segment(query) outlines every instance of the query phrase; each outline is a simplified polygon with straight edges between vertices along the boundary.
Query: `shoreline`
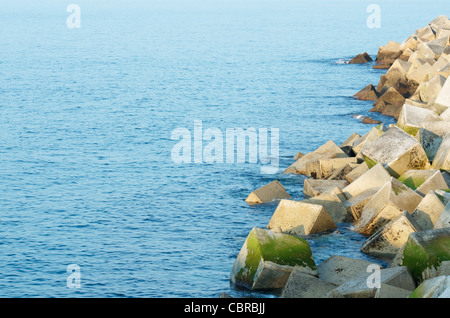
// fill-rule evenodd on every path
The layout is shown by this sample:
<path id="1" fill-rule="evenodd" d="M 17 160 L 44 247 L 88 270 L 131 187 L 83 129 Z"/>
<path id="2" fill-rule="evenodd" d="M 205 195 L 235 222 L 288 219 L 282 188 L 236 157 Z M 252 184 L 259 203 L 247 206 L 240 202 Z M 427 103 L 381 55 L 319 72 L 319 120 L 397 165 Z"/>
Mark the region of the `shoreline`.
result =
<path id="1" fill-rule="evenodd" d="M 364 136 L 354 133 L 340 145 L 331 140 L 309 153 L 295 155 L 295 162 L 282 173 L 306 175 L 303 186 L 304 200 L 294 201 L 281 183 L 276 180 L 250 193 L 246 200 L 249 205 L 257 205 L 280 200 L 266 228 L 252 228 L 231 270 L 230 279 L 232 284 L 252 290 L 282 290 L 281 297 L 286 298 L 394 298 L 438 296 L 450 292 L 445 279 L 450 273 L 450 194 L 448 189 L 450 185 L 450 81 L 446 81 L 450 74 L 450 19 L 440 16 L 424 27 L 417 30 L 401 44 L 393 41 L 379 48 L 373 68 L 386 70 L 376 87 L 371 83 L 353 96 L 357 100 L 374 102 L 371 111 L 395 118 L 396 122 L 388 126 L 367 116 L 356 118 L 374 126 Z M 384 269 L 365 260 L 334 255 L 316 266 L 307 238 L 308 235 L 326 233 L 337 230 L 337 223 L 353 224 L 354 230 L 367 238 L 360 251 L 389 264 Z M 360 64 L 373 62 L 367 52 L 356 56 L 347 64 Z M 438 295 L 429 289 L 437 284 L 443 287 Z M 372 286 L 368 280 L 378 277 L 378 285 Z"/>

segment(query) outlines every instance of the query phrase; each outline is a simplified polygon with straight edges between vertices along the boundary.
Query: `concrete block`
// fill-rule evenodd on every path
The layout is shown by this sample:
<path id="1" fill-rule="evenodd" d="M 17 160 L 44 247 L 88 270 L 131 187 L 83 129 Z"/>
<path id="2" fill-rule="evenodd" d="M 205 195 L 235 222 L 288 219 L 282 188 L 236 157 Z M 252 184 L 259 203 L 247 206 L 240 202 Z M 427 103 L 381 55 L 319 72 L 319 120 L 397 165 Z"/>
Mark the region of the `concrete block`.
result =
<path id="1" fill-rule="evenodd" d="M 270 289 L 283 288 L 287 281 L 291 272 L 295 269 L 317 276 L 317 269 L 308 242 L 302 238 L 257 228 L 253 228 L 250 232 L 233 266 L 230 277 L 232 283 L 252 290 L 261 289 Z"/>
<path id="2" fill-rule="evenodd" d="M 322 159 L 340 158 L 344 158 L 348 157 L 341 148 L 336 145 L 332 140 L 331 140 L 326 143 L 312 152 L 306 154 L 294 163 L 283 172 L 284 173 L 302 174 L 306 174 L 306 166 L 308 162 L 315 161 Z"/>
<path id="3" fill-rule="evenodd" d="M 419 134 L 419 140 L 429 160 L 433 161 L 440 146 L 443 140 L 443 138 L 446 134 L 450 133 L 450 124 L 447 122 L 440 120 L 441 121 L 424 122 L 420 125 Z"/>
<path id="4" fill-rule="evenodd" d="M 421 195 L 424 196 L 431 190 L 445 189 L 449 188 L 442 174 L 439 170 L 433 169 L 427 170 L 408 170 L 397 179 Z"/>
<path id="5" fill-rule="evenodd" d="M 376 232 L 367 239 L 362 246 L 361 251 L 370 255 L 389 261 L 393 259 L 407 241 L 410 233 L 416 232 L 420 229 L 415 223 L 409 213 L 405 211 L 400 215 L 390 221 L 383 227 Z"/>
<path id="6" fill-rule="evenodd" d="M 380 189 L 365 206 L 362 211 L 361 216 L 355 224 L 355 230 L 365 235 L 371 235 L 377 231 L 393 219 L 400 215 L 405 210 L 411 213 L 415 210 L 418 205 L 422 200 L 422 197 L 414 191 L 406 186 L 402 183 L 394 178 L 391 178 L 391 180 L 385 183 Z"/>
<path id="7" fill-rule="evenodd" d="M 308 178 L 304 180 L 303 191 L 304 195 L 310 197 L 314 197 L 320 195 L 320 194 L 329 192 L 335 188 L 339 188 L 341 190 L 346 187 L 349 183 L 345 180 L 325 180 Z"/>
<path id="8" fill-rule="evenodd" d="M 352 197 L 343 203 L 343 205 L 352 216 L 354 221 L 358 220 L 360 218 L 363 208 L 378 191 L 381 188 L 378 187 L 374 188 L 370 188 Z"/>
<path id="9" fill-rule="evenodd" d="M 388 131 L 378 138 L 373 141 L 368 147 L 362 150 L 362 154 L 369 168 L 374 166 L 378 163 L 382 163 L 388 172 L 394 177 L 398 177 L 406 171 L 413 169 L 422 169 L 428 166 L 429 162 L 425 152 L 418 141 L 398 127 L 392 126 Z"/>
<path id="10" fill-rule="evenodd" d="M 441 144 L 432 163 L 432 165 L 433 169 L 450 170 L 450 133 L 449 133 L 445 135 Z"/>
<path id="11" fill-rule="evenodd" d="M 305 273 L 301 271 L 294 270 L 290 275 L 281 295 L 281 298 L 326 298 L 327 294 L 337 286 L 330 283 L 324 281 L 314 276 Z"/>
<path id="12" fill-rule="evenodd" d="M 326 211 L 322 205 L 307 203 L 300 201 L 284 200 L 283 198 L 278 205 L 267 226 L 268 230 L 280 231 L 288 234 L 301 235 L 307 235 L 320 233 L 337 228 L 336 224 Z"/>
<path id="13" fill-rule="evenodd" d="M 405 104 L 403 107 L 398 119 L 397 126 L 402 129 L 410 135 L 415 136 L 419 130 L 421 125 L 426 122 L 438 121 L 440 120 L 438 116 L 434 111 L 424 108 Z"/>
<path id="14" fill-rule="evenodd" d="M 371 188 L 382 187 L 386 182 L 391 180 L 391 177 L 381 164 L 377 164 L 363 174 L 349 185 L 345 187 L 342 191 L 346 197 L 348 199 L 359 194 L 366 190 Z"/>
<path id="15" fill-rule="evenodd" d="M 373 264 L 373 263 L 365 260 L 352 258 L 337 255 L 333 255 L 318 265 L 317 268 L 319 274 L 319 278 L 322 280 L 337 286 L 341 285 L 350 280 L 357 277 L 362 274 L 366 273 L 369 266 Z"/>
<path id="16" fill-rule="evenodd" d="M 291 199 L 291 196 L 287 192 L 283 185 L 278 181 L 276 180 L 250 193 L 250 195 L 246 198 L 245 202 L 249 204 L 249 205 L 253 205 L 271 202 L 271 201 L 281 199 Z"/>
<path id="17" fill-rule="evenodd" d="M 403 254 L 402 265 L 408 267 L 416 283 L 420 284 L 426 277 L 428 270 L 439 267 L 440 263 L 444 261 L 450 261 L 450 228 L 422 231 L 411 233 L 405 247 Z"/>
<path id="18" fill-rule="evenodd" d="M 433 191 L 429 191 L 422 201 L 419 204 L 415 210 L 412 214 L 412 217 L 422 230 L 430 230 L 434 229 L 435 225 L 445 208 L 445 206 L 439 195 Z"/>

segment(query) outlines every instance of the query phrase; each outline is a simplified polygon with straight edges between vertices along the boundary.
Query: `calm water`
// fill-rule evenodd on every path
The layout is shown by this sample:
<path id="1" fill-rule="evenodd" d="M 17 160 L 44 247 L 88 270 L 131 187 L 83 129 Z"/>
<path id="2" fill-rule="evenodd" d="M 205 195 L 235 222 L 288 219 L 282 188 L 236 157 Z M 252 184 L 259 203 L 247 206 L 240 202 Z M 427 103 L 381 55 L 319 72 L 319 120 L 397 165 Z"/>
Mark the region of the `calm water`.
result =
<path id="1" fill-rule="evenodd" d="M 193 131 L 194 120 L 202 120 L 204 128 L 280 128 L 280 172 L 290 165 L 294 153 L 311 151 L 331 139 L 340 144 L 353 132 L 364 133 L 372 128 L 351 117 L 355 113 L 367 115 L 370 103 L 354 101 L 351 96 L 369 83 L 377 84 L 381 72 L 372 70 L 370 65 L 346 65 L 341 62 L 365 51 L 374 56 L 379 46 L 391 40 L 401 41 L 439 15 L 449 13 L 448 1 L 377 1 L 382 10 L 380 30 L 366 27 L 368 1 L 149 1 L 77 1 L 81 8 L 81 29 L 68 29 L 66 25 L 68 1 L 8 1 L 3 0 L 0 10 L 0 297 L 217 297 L 222 291 L 237 296 L 273 296 L 244 292 L 229 285 L 229 274 L 233 263 L 250 229 L 255 226 L 266 227 L 277 204 L 249 207 L 244 200 L 251 191 L 275 179 L 280 180 L 296 200 L 302 198 L 303 177 L 287 175 L 260 175 L 260 164 L 175 164 L 171 159 L 172 131 L 180 126 Z M 333 254 L 365 258 L 359 251 L 363 238 L 351 231 L 350 225 L 340 224 L 340 232 L 309 239 L 317 264 Z M 81 289 L 69 289 L 66 285 L 68 264 L 78 264 L 81 269 Z M 390 118 L 373 115 L 387 123 L 393 122 Z"/>

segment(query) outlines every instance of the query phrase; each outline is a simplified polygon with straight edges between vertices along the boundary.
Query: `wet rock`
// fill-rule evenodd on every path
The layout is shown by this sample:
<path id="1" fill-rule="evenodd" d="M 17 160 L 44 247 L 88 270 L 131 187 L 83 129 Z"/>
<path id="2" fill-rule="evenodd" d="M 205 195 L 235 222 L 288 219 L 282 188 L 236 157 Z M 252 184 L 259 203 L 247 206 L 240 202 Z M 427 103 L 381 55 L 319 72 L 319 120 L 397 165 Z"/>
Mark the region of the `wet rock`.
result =
<path id="1" fill-rule="evenodd" d="M 374 107 L 369 112 L 380 112 L 383 114 L 388 115 L 394 117 L 398 117 L 398 116 L 405 101 L 405 97 L 398 92 L 395 88 L 391 87 L 374 103 Z"/>
<path id="2" fill-rule="evenodd" d="M 283 288 L 293 270 L 297 269 L 313 275 L 317 275 L 317 271 L 308 242 L 302 238 L 258 228 L 253 228 L 250 232 L 233 266 L 230 277 L 232 283 L 252 290 L 263 289 L 270 289 Z"/>
<path id="3" fill-rule="evenodd" d="M 258 204 L 267 203 L 279 199 L 291 199 L 291 196 L 287 192 L 284 187 L 279 181 L 276 180 L 254 191 L 249 195 L 245 201 L 247 203 L 250 205 L 254 205 Z"/>

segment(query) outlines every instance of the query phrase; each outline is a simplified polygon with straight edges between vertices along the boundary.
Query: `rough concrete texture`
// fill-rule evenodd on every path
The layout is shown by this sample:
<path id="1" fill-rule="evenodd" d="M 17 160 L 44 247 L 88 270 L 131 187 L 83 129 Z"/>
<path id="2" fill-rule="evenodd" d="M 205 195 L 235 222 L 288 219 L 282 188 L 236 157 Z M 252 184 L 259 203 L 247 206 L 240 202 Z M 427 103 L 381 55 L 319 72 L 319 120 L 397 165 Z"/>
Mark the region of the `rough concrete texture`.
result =
<path id="1" fill-rule="evenodd" d="M 440 146 L 432 163 L 432 167 L 435 169 L 448 170 L 450 170 L 450 133 L 449 133 L 444 136 L 444 137 L 442 142 Z"/>
<path id="2" fill-rule="evenodd" d="M 257 228 L 253 228 L 250 232 L 232 268 L 230 278 L 231 282 L 239 286 L 245 287 L 249 289 L 264 289 L 283 288 L 289 276 L 293 269 L 297 269 L 313 275 L 317 275 L 317 269 L 309 245 L 307 241 L 298 237 L 270 231 L 265 229 Z"/>
<path id="3" fill-rule="evenodd" d="M 391 177 L 384 167 L 380 164 L 377 164 L 363 174 L 349 185 L 345 187 L 342 191 L 348 199 L 359 194 L 368 189 L 373 188 L 380 187 L 384 185 L 387 181 L 391 180 Z"/>
<path id="4" fill-rule="evenodd" d="M 391 126 L 388 131 L 374 141 L 366 148 L 361 152 L 368 166 L 372 167 L 378 163 L 382 163 L 390 174 L 395 177 L 398 177 L 406 171 L 412 169 L 422 169 L 428 166 L 429 162 L 425 152 L 419 142 L 414 138 L 396 126 Z"/>
<path id="5" fill-rule="evenodd" d="M 269 230 L 279 231 L 290 234 L 301 235 L 309 235 L 323 232 L 337 228 L 335 223 L 328 213 L 327 213 L 322 205 L 307 203 L 301 201 L 281 200 L 272 217 L 267 226 Z"/>
<path id="6" fill-rule="evenodd" d="M 335 188 L 339 188 L 341 190 L 346 187 L 349 183 L 345 180 L 326 180 L 316 179 L 308 178 L 310 179 L 305 179 L 303 189 L 303 193 L 308 197 L 314 197 L 320 195 L 320 194 L 329 192 Z"/>
<path id="7" fill-rule="evenodd" d="M 327 294 L 337 286 L 330 283 L 324 281 L 316 277 L 294 269 L 290 275 L 284 288 L 281 297 L 284 298 L 326 298 Z"/>
<path id="8" fill-rule="evenodd" d="M 389 261 L 393 259 L 407 241 L 410 233 L 416 232 L 420 229 L 415 223 L 409 213 L 405 211 L 400 215 L 393 219 L 367 239 L 362 246 L 361 251 L 370 255 Z"/>
<path id="9" fill-rule="evenodd" d="M 434 229 L 436 223 L 439 219 L 441 215 L 445 208 L 445 206 L 442 200 L 438 194 L 433 191 L 429 191 L 422 201 L 419 204 L 416 209 L 412 214 L 412 217 L 422 230 L 430 230 Z"/>
<path id="10" fill-rule="evenodd" d="M 403 254 L 402 265 L 408 267 L 416 283 L 421 283 L 426 275 L 427 271 L 428 271 L 439 266 L 441 262 L 450 260 L 450 250 L 449 246 L 450 236 L 450 228 L 446 228 L 442 229 L 415 232 L 410 235 L 405 247 Z"/>
<path id="11" fill-rule="evenodd" d="M 333 255 L 318 265 L 317 268 L 319 274 L 319 278 L 322 280 L 335 285 L 335 286 L 339 286 L 347 281 L 367 272 L 367 268 L 374 263 L 365 260 L 352 258 L 337 255 Z"/>
<path id="12" fill-rule="evenodd" d="M 421 201 L 422 197 L 414 191 L 406 186 L 402 183 L 394 178 L 391 178 L 391 180 L 385 183 L 380 189 L 365 206 L 362 211 L 361 216 L 355 224 L 355 230 L 366 235 L 371 235 L 377 231 L 391 220 L 402 214 L 404 210 L 412 213 Z"/>
<path id="13" fill-rule="evenodd" d="M 266 203 L 279 199 L 291 199 L 291 196 L 287 192 L 283 185 L 278 181 L 276 180 L 252 192 L 247 198 L 245 202 L 251 205 Z"/>

